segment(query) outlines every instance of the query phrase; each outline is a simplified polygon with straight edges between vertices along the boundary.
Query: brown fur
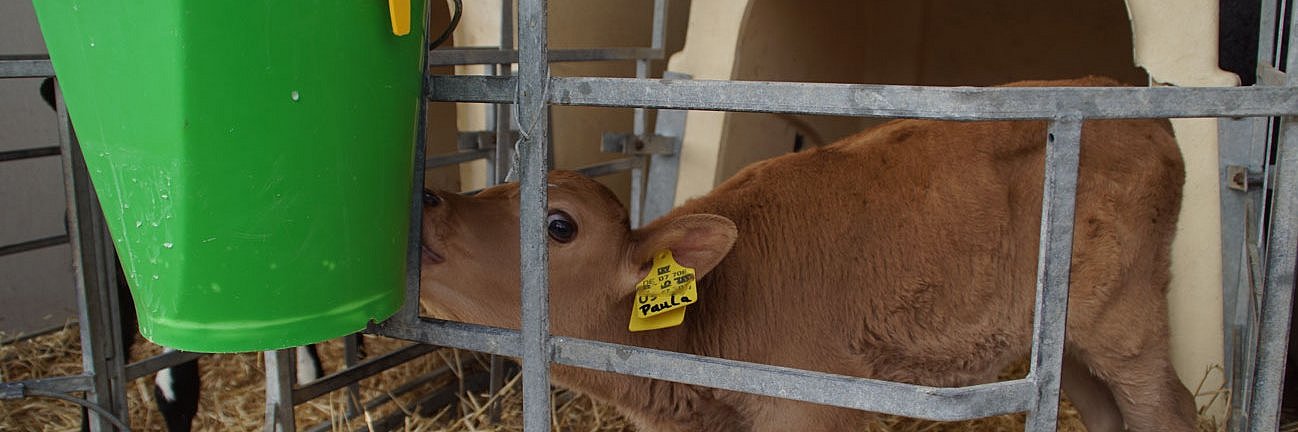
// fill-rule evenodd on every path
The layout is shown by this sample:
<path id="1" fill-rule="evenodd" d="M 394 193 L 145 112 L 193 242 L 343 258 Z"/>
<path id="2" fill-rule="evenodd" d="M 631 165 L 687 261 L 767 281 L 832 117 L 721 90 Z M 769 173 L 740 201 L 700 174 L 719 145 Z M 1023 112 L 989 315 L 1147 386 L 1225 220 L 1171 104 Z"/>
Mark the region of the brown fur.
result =
<path id="1" fill-rule="evenodd" d="M 580 230 L 572 243 L 550 242 L 552 329 L 558 334 L 745 361 L 934 386 L 961 386 L 987 382 L 1029 352 L 1046 128 L 1045 122 L 945 122 L 902 119 L 814 150 L 775 158 L 748 167 L 704 197 L 695 199 L 639 230 L 629 230 L 625 211 L 608 189 L 567 171 L 551 174 L 550 207 L 571 214 Z M 1194 403 L 1169 363 L 1166 301 L 1170 243 L 1174 233 L 1184 173 L 1179 152 L 1165 120 L 1088 121 L 1083 127 L 1064 383 L 1091 430 L 1193 430 Z M 446 258 L 444 262 L 424 261 L 423 300 L 439 317 L 518 328 L 517 186 L 508 184 L 469 198 L 440 193 L 446 203 L 425 209 L 425 246 Z M 859 430 L 868 413 L 556 365 L 554 382 L 612 404 L 645 429 L 689 431 Z M 632 290 L 654 252 L 669 248 L 683 264 L 700 271 L 700 302 L 690 307 L 683 326 L 648 332 L 627 332 Z M 1117 85 L 1109 80 L 1085 80 L 1018 85 Z"/>

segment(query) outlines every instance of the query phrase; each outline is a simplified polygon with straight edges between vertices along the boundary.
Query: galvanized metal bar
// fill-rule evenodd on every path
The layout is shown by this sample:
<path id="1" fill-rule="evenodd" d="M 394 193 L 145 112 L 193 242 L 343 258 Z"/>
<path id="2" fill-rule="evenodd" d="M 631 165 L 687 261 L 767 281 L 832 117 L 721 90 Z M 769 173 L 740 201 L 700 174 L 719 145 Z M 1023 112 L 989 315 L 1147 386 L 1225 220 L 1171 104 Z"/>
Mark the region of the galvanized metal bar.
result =
<path id="1" fill-rule="evenodd" d="M 512 111 L 516 105 L 499 103 L 491 106 L 494 113 L 495 153 L 488 161 L 486 185 L 493 186 L 504 182 L 513 160 L 514 145 L 517 141 L 512 132 Z M 513 48 L 514 27 L 513 0 L 501 0 L 500 32 L 498 46 L 500 50 L 508 50 Z M 493 395 L 498 393 L 504 382 L 504 359 L 492 353 L 489 357 L 489 388 Z M 502 411 L 501 401 L 498 397 L 490 403 L 488 415 L 492 423 L 499 423 Z M 495 65 L 495 75 L 505 77 L 512 75 L 512 62 L 500 62 Z"/>
<path id="2" fill-rule="evenodd" d="M 69 238 L 73 252 L 73 264 L 76 286 L 83 369 L 83 374 L 90 377 L 92 387 L 85 392 L 85 399 L 91 404 L 101 407 L 118 417 L 126 407 L 116 407 L 112 395 L 114 391 L 110 365 L 113 338 L 105 332 L 109 328 L 103 266 L 102 248 L 96 246 L 103 237 L 102 218 L 97 217 L 98 205 L 74 131 L 61 94 L 56 89 L 56 108 L 65 187 L 65 198 L 67 206 Z M 113 426 L 108 419 L 96 416 L 88 419 L 91 432 L 109 431 Z"/>
<path id="3" fill-rule="evenodd" d="M 263 351 L 266 375 L 265 390 L 266 398 L 265 423 L 264 432 L 289 432 L 295 430 L 295 418 L 293 396 L 293 363 L 292 359 L 293 349 Z"/>
<path id="4" fill-rule="evenodd" d="M 1271 215 L 1266 236 L 1264 286 L 1258 308 L 1256 362 L 1247 403 L 1248 431 L 1273 431 L 1278 430 L 1281 404 L 1280 398 L 1284 378 L 1292 311 L 1295 266 L 1298 262 L 1298 202 L 1298 124 L 1293 116 L 1278 118 L 1278 136 L 1274 152 L 1275 181 L 1268 182 L 1271 189 Z M 1287 76 L 1284 89 L 1298 89 L 1298 51 L 1298 14 L 1283 10 L 1275 19 L 1277 26 L 1276 34 L 1286 36 L 1282 41 L 1277 35 L 1275 65 L 1282 66 Z M 1285 9 L 1292 7 L 1292 2 L 1280 2 Z"/>
<path id="5" fill-rule="evenodd" d="M 1029 377 L 1036 385 L 1033 406 L 1027 416 L 1026 431 L 1051 431 L 1056 429 L 1066 324 L 1070 267 L 1072 255 L 1073 228 L 1082 121 L 1080 115 L 1057 118 L 1049 126 L 1046 149 L 1035 304 L 1033 320 L 1034 329 Z"/>
<path id="6" fill-rule="evenodd" d="M 455 165 L 466 162 L 487 158 L 496 151 L 493 149 L 476 149 L 472 150 L 460 150 L 455 153 L 440 155 L 427 158 L 424 165 L 426 169 L 435 168 L 444 166 Z"/>
<path id="7" fill-rule="evenodd" d="M 1260 306 L 1259 317 L 1257 358 L 1248 411 L 1248 431 L 1274 431 L 1278 429 L 1280 410 L 1280 393 L 1283 383 L 1291 316 L 1295 264 L 1298 259 L 1298 203 L 1298 124 L 1290 117 L 1280 120 L 1281 138 L 1276 161 L 1277 179 L 1272 197 L 1272 216 L 1268 237 L 1266 257 L 1265 288 Z"/>
<path id="8" fill-rule="evenodd" d="M 419 322 L 409 325 L 399 325 L 390 321 L 370 328 L 367 332 L 378 335 L 440 346 L 457 348 L 486 353 L 519 358 L 521 351 L 521 338 L 518 331 L 451 321 L 421 318 Z"/>
<path id="9" fill-rule="evenodd" d="M 344 418 L 349 421 L 367 411 L 371 412 L 387 402 L 392 401 L 394 397 L 404 395 L 437 378 L 448 375 L 451 371 L 450 366 L 442 366 L 432 371 L 415 377 L 365 402 L 362 410 L 347 413 Z M 323 432 L 337 430 L 333 427 L 335 423 L 330 420 L 326 420 L 321 423 L 307 429 L 307 432 Z"/>
<path id="10" fill-rule="evenodd" d="M 495 113 L 496 153 L 492 170 L 492 175 L 487 182 L 489 186 L 505 182 L 513 163 L 516 140 L 511 132 L 513 123 L 512 114 L 518 106 L 514 105 L 517 101 L 512 98 L 508 101 L 498 103 L 493 106 Z M 512 50 L 514 43 L 514 25 L 513 0 L 501 0 L 501 5 L 499 50 Z M 497 62 L 495 70 L 498 77 L 509 77 L 512 73 L 512 63 L 517 60 L 512 60 L 508 62 Z"/>
<path id="11" fill-rule="evenodd" d="M 347 368 L 321 378 L 309 384 L 299 386 L 291 391 L 291 400 L 294 405 L 301 404 L 335 390 L 339 389 L 397 366 L 439 349 L 437 346 L 422 344 L 413 344 L 365 361 L 353 367 Z"/>
<path id="12" fill-rule="evenodd" d="M 395 321 L 403 323 L 413 323 L 418 321 L 420 306 L 419 299 L 420 291 L 422 214 L 423 206 L 422 198 L 425 179 L 427 130 L 427 104 L 422 97 L 417 109 L 417 121 L 414 145 L 413 173 L 411 181 L 409 222 L 407 251 L 405 299 L 401 308 L 387 321 Z M 421 87 L 422 96 L 426 97 L 431 92 L 427 75 L 429 69 L 428 56 L 424 55 L 420 72 L 425 75 Z M 423 17 L 424 22 L 423 43 L 428 43 L 429 14 L 425 13 Z"/>
<path id="13" fill-rule="evenodd" d="M 475 65 L 480 64 L 510 64 L 519 62 L 519 51 L 511 49 L 500 49 L 492 47 L 468 47 L 466 48 L 449 48 L 430 50 L 429 57 L 431 66 Z M 653 59 L 655 60 L 664 58 L 664 52 L 660 49 L 637 47 L 613 47 L 609 48 L 593 48 L 559 49 L 550 51 L 550 63 L 565 62 L 623 61 L 628 60 Z"/>
<path id="14" fill-rule="evenodd" d="M 54 75 L 52 64 L 47 56 L 0 56 L 0 79 L 11 78 L 36 78 L 53 77 Z"/>
<path id="15" fill-rule="evenodd" d="M 1250 425 L 1251 403 L 1256 360 L 1258 331 L 1254 284 L 1262 282 L 1253 277 L 1253 265 L 1262 266 L 1261 253 L 1253 261 L 1249 255 L 1262 241 L 1259 233 L 1246 233 L 1246 227 L 1260 225 L 1261 203 L 1265 202 L 1265 191 L 1235 191 L 1223 186 L 1221 190 L 1223 253 L 1223 291 L 1225 360 L 1231 394 L 1227 428 L 1232 431 L 1243 431 Z M 1274 119 L 1219 119 L 1219 155 L 1221 166 L 1236 164 L 1264 171 L 1269 159 L 1269 151 Z M 1277 0 L 1260 0 L 1256 79 L 1260 85 L 1284 85 L 1276 78 L 1286 78 L 1277 67 L 1281 43 L 1283 12 L 1278 13 Z M 1223 172 L 1223 185 L 1228 180 Z M 1244 121 L 1253 127 L 1244 126 Z"/>
<path id="16" fill-rule="evenodd" d="M 629 222 L 632 229 L 637 228 L 642 225 L 645 185 L 649 159 L 646 155 L 636 155 L 636 160 L 631 169 L 629 204 Z M 651 47 L 661 52 L 664 39 L 664 25 L 666 9 L 666 0 L 655 0 L 653 7 L 653 19 L 651 31 Z M 648 116 L 645 108 L 638 107 L 634 109 L 633 118 L 633 135 L 638 136 L 646 136 L 647 130 Z M 651 64 L 648 58 L 636 60 L 636 78 L 644 79 L 649 77 Z"/>
<path id="17" fill-rule="evenodd" d="M 1090 119 L 1298 115 L 1298 89 L 1290 87 L 1238 87 L 1216 88 L 1154 87 L 1005 87 L 983 88 L 775 82 L 568 77 L 555 77 L 549 85 L 550 102 L 557 105 L 595 106 L 852 116 L 922 118 L 958 120 L 1049 120 L 1063 111 L 1079 112 Z M 514 78 L 474 76 L 432 76 L 431 100 L 494 103 L 511 100 L 516 83 Z"/>
<path id="18" fill-rule="evenodd" d="M 4 246 L 0 246 L 0 256 L 6 256 L 43 248 L 69 243 L 70 238 L 67 234 L 52 236 L 23 242 Z"/>
<path id="19" fill-rule="evenodd" d="M 16 150 L 0 152 L 0 162 L 28 159 L 59 155 L 61 149 L 57 146 L 42 147 Z"/>
<path id="20" fill-rule="evenodd" d="M 737 391 L 934 420 L 958 420 L 1025 411 L 1031 407 L 1036 397 L 1034 382 L 1027 379 L 957 388 L 940 388 L 889 382 L 686 354 L 557 336 L 552 339 L 554 363 L 591 369 Z M 517 331 L 455 322 L 425 319 L 420 325 L 408 327 L 384 326 L 378 329 L 383 335 L 425 343 L 518 358 L 520 335 Z M 942 403 L 935 412 L 919 405 L 928 403 Z"/>
<path id="21" fill-rule="evenodd" d="M 517 81 L 520 133 L 524 140 L 520 149 L 520 239 L 522 311 L 521 315 L 522 391 L 524 403 L 523 423 L 525 430 L 533 432 L 548 432 L 550 428 L 550 392 L 549 367 L 551 350 L 549 333 L 548 264 L 546 229 L 548 147 L 550 74 L 547 49 L 547 0 L 519 0 L 518 23 L 520 53 L 519 74 Z"/>
<path id="22" fill-rule="evenodd" d="M 1264 172 L 1266 164 L 1267 143 L 1270 137 L 1269 118 L 1220 118 L 1218 122 L 1221 235 L 1223 346 L 1227 384 L 1231 390 L 1229 422 L 1233 430 L 1241 430 L 1247 419 L 1247 411 L 1257 344 L 1255 323 L 1256 315 L 1254 296 L 1262 281 L 1253 277 L 1253 267 L 1262 265 L 1250 257 L 1262 255 L 1256 252 L 1261 242 L 1258 227 L 1261 210 L 1259 204 L 1265 202 L 1264 188 L 1248 187 L 1248 172 Z M 1246 187 L 1242 190 L 1231 186 L 1241 179 Z M 1234 172 L 1234 167 L 1243 167 L 1242 172 Z"/>
<path id="23" fill-rule="evenodd" d="M 655 135 L 671 138 L 672 142 L 671 152 L 664 154 L 655 154 L 651 155 L 642 222 L 650 222 L 671 210 L 675 204 L 675 198 L 679 175 L 680 155 L 682 148 L 687 112 L 682 110 L 658 110 L 655 128 Z M 668 71 L 665 77 L 677 79 L 688 79 L 687 75 Z"/>
<path id="24" fill-rule="evenodd" d="M 1035 397 L 1033 382 L 1024 379 L 958 388 L 927 387 L 736 361 L 555 336 L 555 363 L 623 374 L 855 409 L 941 421 L 961 420 L 1023 411 L 1031 407 Z"/>
<path id="25" fill-rule="evenodd" d="M 644 162 L 641 156 L 633 156 L 585 166 L 574 170 L 588 177 L 597 177 L 632 170 Z"/>
<path id="26" fill-rule="evenodd" d="M 167 351 L 162 354 L 156 355 L 141 361 L 132 363 L 126 366 L 125 373 L 127 381 L 131 381 L 144 376 L 200 358 L 204 354 L 182 351 Z"/>
<path id="27" fill-rule="evenodd" d="M 362 335 L 359 333 L 354 333 L 343 337 L 344 365 L 344 370 L 350 370 L 360 363 L 360 348 Z M 347 386 L 347 393 L 348 397 L 345 406 L 345 411 L 348 416 L 357 415 L 360 409 L 359 402 L 361 396 L 357 378 Z M 295 389 L 294 399 L 297 401 L 297 394 Z"/>
<path id="28" fill-rule="evenodd" d="M 91 377 L 87 375 L 74 375 L 70 376 L 53 377 L 11 382 L 0 382 L 0 400 L 8 399 L 21 398 L 26 390 L 43 390 L 48 392 L 63 393 L 80 392 L 89 390 L 93 388 Z"/>

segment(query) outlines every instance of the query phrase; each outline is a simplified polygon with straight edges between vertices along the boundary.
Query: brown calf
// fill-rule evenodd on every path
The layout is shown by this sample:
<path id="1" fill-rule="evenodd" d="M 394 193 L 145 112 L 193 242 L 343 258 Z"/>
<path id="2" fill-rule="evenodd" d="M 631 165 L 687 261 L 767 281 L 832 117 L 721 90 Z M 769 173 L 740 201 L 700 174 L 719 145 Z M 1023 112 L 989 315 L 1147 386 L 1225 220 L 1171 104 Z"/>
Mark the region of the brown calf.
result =
<path id="1" fill-rule="evenodd" d="M 694 199 L 641 229 L 629 230 L 626 212 L 608 189 L 569 171 L 550 174 L 551 328 L 555 334 L 752 362 L 933 386 L 961 386 L 994 381 L 999 371 L 1028 354 L 1037 257 L 1046 125 L 1042 122 L 948 122 L 907 120 L 892 122 L 815 150 L 783 156 L 749 166 L 702 198 Z M 1083 127 L 1063 390 L 1078 407 L 1089 430 L 1194 430 L 1194 402 L 1170 365 L 1166 299 L 1170 246 L 1180 205 L 1184 166 L 1167 122 L 1142 120 L 1089 121 Z M 426 197 L 422 301 L 437 317 L 511 328 L 519 328 L 518 186 L 504 184 L 470 198 L 442 192 Z M 554 367 L 554 382 L 611 404 L 645 429 L 681 431 L 784 430 L 860 430 L 869 413 L 568 367 Z M 683 326 L 632 334 L 627 330 L 635 284 L 646 275 L 653 254 L 669 248 L 680 263 L 698 270 L 700 302 L 689 306 Z M 1112 85 L 1111 81 L 1087 80 L 1020 85 Z"/>

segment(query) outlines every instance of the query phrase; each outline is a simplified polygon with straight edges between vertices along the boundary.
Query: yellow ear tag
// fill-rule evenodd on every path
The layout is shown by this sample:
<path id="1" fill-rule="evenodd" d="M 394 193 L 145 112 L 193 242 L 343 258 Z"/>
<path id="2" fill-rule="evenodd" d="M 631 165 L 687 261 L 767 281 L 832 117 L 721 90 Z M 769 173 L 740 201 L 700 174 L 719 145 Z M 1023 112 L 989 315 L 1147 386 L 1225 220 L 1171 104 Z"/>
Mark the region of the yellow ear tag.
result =
<path id="1" fill-rule="evenodd" d="M 410 0 L 388 0 L 388 4 L 390 12 L 390 18 L 393 34 L 397 36 L 404 36 L 410 32 L 410 23 L 411 7 Z"/>
<path id="2" fill-rule="evenodd" d="M 639 331 L 659 329 L 678 325 L 683 322 L 686 306 L 698 301 L 694 269 L 682 266 L 674 260 L 670 250 L 664 250 L 656 254 L 649 274 L 637 284 L 629 326 L 629 331 Z"/>

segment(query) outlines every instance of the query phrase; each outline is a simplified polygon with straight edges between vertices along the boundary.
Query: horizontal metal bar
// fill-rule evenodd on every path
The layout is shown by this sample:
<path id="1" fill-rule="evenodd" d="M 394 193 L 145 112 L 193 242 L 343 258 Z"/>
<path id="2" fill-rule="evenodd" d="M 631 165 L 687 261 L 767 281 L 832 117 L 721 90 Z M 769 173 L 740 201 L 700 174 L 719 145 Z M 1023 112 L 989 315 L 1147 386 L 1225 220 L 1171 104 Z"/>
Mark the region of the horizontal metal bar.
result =
<path id="1" fill-rule="evenodd" d="M 958 388 L 943 388 L 911 385 L 663 351 L 556 336 L 551 338 L 554 348 L 554 363 L 656 379 L 897 415 L 943 421 L 961 420 L 1024 411 L 1030 406 L 1035 390 L 1032 382 L 1024 379 Z M 371 328 L 369 332 L 391 337 L 512 357 L 518 357 L 520 337 L 517 331 L 456 322 L 422 319 L 423 323 L 409 327 L 381 325 Z"/>
<path id="2" fill-rule="evenodd" d="M 322 378 L 307 385 L 295 388 L 292 393 L 292 400 L 294 405 L 301 404 L 327 393 L 345 387 L 362 379 L 372 376 L 436 350 L 437 346 L 418 344 L 414 344 L 366 361 Z"/>
<path id="3" fill-rule="evenodd" d="M 67 235 L 58 235 L 19 243 L 10 245 L 0 246 L 0 256 L 6 256 L 20 253 L 43 248 L 68 243 L 70 240 Z"/>
<path id="4" fill-rule="evenodd" d="M 0 79 L 7 78 L 33 78 L 50 77 L 54 76 L 54 72 L 51 62 L 47 56 L 0 56 Z"/>
<path id="5" fill-rule="evenodd" d="M 766 365 L 555 336 L 553 342 L 555 363 L 623 374 L 855 409 L 939 421 L 956 421 L 1024 411 L 1030 407 L 1035 391 L 1033 381 L 1023 379 L 954 388 L 929 387 L 823 373 Z"/>
<path id="6" fill-rule="evenodd" d="M 0 152 L 0 162 L 28 159 L 58 155 L 62 153 L 59 146 L 50 146 L 44 147 L 17 150 Z"/>
<path id="7" fill-rule="evenodd" d="M 178 351 L 168 351 L 161 354 L 127 365 L 125 369 L 126 376 L 128 381 L 172 367 L 197 359 L 205 354 L 192 352 Z"/>
<path id="8" fill-rule="evenodd" d="M 598 177 L 631 170 L 640 158 L 638 157 L 627 157 L 581 167 L 574 170 L 588 177 Z"/>
<path id="9" fill-rule="evenodd" d="M 371 412 L 380 406 L 392 400 L 393 397 L 404 395 L 433 380 L 451 372 L 451 368 L 447 366 L 441 366 L 433 371 L 417 376 L 403 383 L 397 387 L 387 391 L 365 402 L 364 409 L 357 412 L 346 414 L 345 419 L 349 420 L 362 415 L 365 412 Z M 307 430 L 307 432 L 321 432 L 333 430 L 333 421 L 327 420 Z M 466 358 L 460 361 L 461 368 L 472 362 L 472 358 Z"/>
<path id="10" fill-rule="evenodd" d="M 25 396 L 26 390 L 37 390 L 58 393 L 69 393 L 89 390 L 93 387 L 89 376 L 83 375 L 54 377 L 12 382 L 0 382 L 0 400 L 21 398 Z"/>
<path id="11" fill-rule="evenodd" d="M 613 61 L 646 59 L 657 60 L 664 58 L 663 50 L 659 49 L 636 47 L 614 47 L 607 48 L 556 49 L 548 51 L 550 63 L 565 62 Z M 439 66 L 485 64 L 502 64 L 517 63 L 519 57 L 518 50 L 504 50 L 493 47 L 484 47 L 480 48 L 457 48 L 437 49 L 429 52 L 428 61 L 430 66 Z"/>
<path id="12" fill-rule="evenodd" d="M 1053 118 L 1061 112 L 1077 113 L 1087 118 L 1154 118 L 1280 116 L 1298 114 L 1298 88 L 1262 86 L 1215 88 L 1151 87 L 949 87 L 739 81 L 552 77 L 547 92 L 551 103 L 562 105 L 757 112 L 874 117 L 964 120 L 1017 120 Z M 463 102 L 510 103 L 514 101 L 517 78 L 507 77 L 434 75 L 430 77 L 430 100 Z"/>
<path id="13" fill-rule="evenodd" d="M 436 320 L 420 317 L 418 321 L 410 325 L 404 325 L 390 320 L 367 328 L 367 333 L 429 344 L 471 350 L 491 354 L 518 357 L 521 341 L 518 331 L 451 321 Z"/>
<path id="14" fill-rule="evenodd" d="M 494 153 L 494 149 L 477 149 L 473 150 L 460 150 L 454 153 L 429 157 L 425 161 L 425 168 L 433 168 L 463 163 L 480 159 L 485 159 Z"/>

